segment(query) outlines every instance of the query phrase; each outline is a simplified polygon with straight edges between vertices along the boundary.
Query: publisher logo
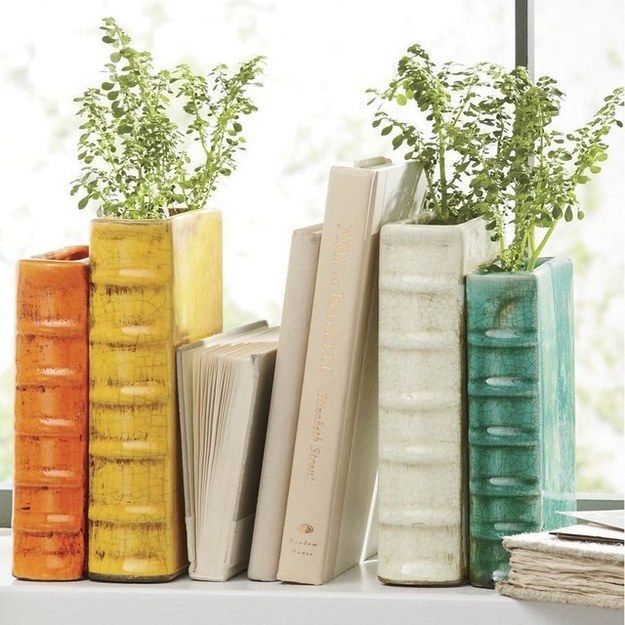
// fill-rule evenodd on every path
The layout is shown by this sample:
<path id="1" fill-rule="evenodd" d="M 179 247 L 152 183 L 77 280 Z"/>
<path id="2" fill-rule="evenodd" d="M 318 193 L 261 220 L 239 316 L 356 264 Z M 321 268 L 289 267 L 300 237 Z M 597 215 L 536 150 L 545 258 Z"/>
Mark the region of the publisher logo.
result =
<path id="1" fill-rule="evenodd" d="M 297 528 L 300 533 L 305 534 L 309 534 L 315 531 L 313 526 L 309 524 L 303 523 L 304 524 L 300 524 Z"/>

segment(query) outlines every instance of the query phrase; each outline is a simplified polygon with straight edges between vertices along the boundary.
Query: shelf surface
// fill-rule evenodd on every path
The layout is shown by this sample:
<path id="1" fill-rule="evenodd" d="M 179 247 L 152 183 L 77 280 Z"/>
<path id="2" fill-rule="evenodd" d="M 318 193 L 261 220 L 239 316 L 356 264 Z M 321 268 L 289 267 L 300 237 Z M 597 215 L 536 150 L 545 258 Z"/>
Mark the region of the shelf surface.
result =
<path id="1" fill-rule="evenodd" d="M 250 581 L 242 575 L 226 583 L 196 582 L 184 577 L 165 584 L 112 584 L 85 580 L 76 582 L 32 582 L 17 580 L 11 576 L 11 536 L 6 530 L 0 537 L 0 625 L 156 625 L 352 625 L 451 625 L 455 623 L 466 625 L 619 625 L 623 623 L 623 612 L 548 603 L 520 601 L 500 596 L 492 591 L 465 586 L 454 588 L 414 588 L 384 586 L 377 581 L 375 561 L 356 567 L 324 586 L 308 586 Z"/>

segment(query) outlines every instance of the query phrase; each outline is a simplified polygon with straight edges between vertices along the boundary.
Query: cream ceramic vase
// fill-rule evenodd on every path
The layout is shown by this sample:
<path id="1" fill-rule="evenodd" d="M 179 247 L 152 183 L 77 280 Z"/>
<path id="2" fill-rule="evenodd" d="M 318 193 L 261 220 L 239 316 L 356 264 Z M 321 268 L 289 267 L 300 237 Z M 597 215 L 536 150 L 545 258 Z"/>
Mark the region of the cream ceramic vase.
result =
<path id="1" fill-rule="evenodd" d="M 453 585 L 463 583 L 467 576 L 467 481 L 465 327 L 465 275 L 496 258 L 496 247 L 480 218 L 458 225 L 436 225 L 413 223 L 393 223 L 382 227 L 380 249 L 379 393 L 379 522 L 378 575 L 382 582 L 409 585 Z"/>

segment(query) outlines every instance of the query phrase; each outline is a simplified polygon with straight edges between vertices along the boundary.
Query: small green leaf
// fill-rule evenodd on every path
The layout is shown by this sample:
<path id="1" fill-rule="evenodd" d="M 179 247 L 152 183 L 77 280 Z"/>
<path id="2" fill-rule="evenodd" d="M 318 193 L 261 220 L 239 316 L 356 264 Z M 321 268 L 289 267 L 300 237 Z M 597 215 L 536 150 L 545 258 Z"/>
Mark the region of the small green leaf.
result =
<path id="1" fill-rule="evenodd" d="M 381 135 L 385 136 L 386 135 L 390 134 L 393 129 L 393 126 L 387 126 L 381 131 Z"/>
<path id="2" fill-rule="evenodd" d="M 81 164 L 81 179 L 72 183 L 71 194 L 81 193 L 79 209 L 97 202 L 99 214 L 133 218 L 162 218 L 166 207 L 180 201 L 189 209 L 201 208 L 221 177 L 230 175 L 234 170 L 234 154 L 244 147 L 243 127 L 238 119 L 257 110 L 246 91 L 259 83 L 257 78 L 261 70 L 261 57 L 243 62 L 238 70 L 230 70 L 225 65 L 216 67 L 208 77 L 194 74 L 188 67 L 182 65 L 171 71 L 153 69 L 150 52 L 133 49 L 131 40 L 113 19 L 106 19 L 101 37 L 116 49 L 111 49 L 100 84 L 87 90 L 77 99 L 78 117 L 83 130 L 78 142 L 78 153 Z M 195 141 L 205 141 L 204 150 L 209 156 L 195 164 L 185 149 L 184 132 L 189 129 Z M 169 110 L 169 103 L 184 106 L 192 117 L 182 124 Z M 181 193 L 182 180 L 189 190 L 188 197 Z"/>

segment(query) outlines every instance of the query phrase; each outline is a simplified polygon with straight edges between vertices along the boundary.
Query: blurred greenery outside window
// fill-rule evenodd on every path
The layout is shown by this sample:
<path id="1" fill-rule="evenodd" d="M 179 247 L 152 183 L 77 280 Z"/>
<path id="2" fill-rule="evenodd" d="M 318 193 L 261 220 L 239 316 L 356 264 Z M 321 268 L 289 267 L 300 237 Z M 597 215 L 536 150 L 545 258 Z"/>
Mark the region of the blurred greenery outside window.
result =
<path id="1" fill-rule="evenodd" d="M 114 15 L 141 46 L 150 47 L 159 66 L 185 61 L 202 71 L 221 61 L 231 62 L 259 53 L 267 54 L 267 71 L 256 117 L 249 123 L 248 146 L 239 167 L 211 204 L 224 210 L 225 326 L 230 327 L 261 317 L 279 323 L 291 230 L 322 220 L 327 174 L 331 164 L 390 152 L 388 144 L 370 125 L 371 115 L 364 89 L 387 82 L 401 53 L 412 42 L 419 41 L 439 60 L 454 59 L 468 63 L 486 59 L 509 65 L 513 57 L 513 2 L 461 0 L 416 5 L 412 0 L 389 0 L 386 11 L 365 10 L 358 0 L 319 0 L 306 6 L 286 0 L 217 0 L 211 3 L 180 0 L 174 4 L 156 0 L 86 2 L 68 0 L 64 18 L 45 0 L 27 0 L 7 6 L 0 28 L 0 98 L 6 123 L 0 127 L 0 171 L 5 178 L 0 236 L 0 300 L 3 304 L 0 335 L 0 489 L 11 485 L 12 449 L 15 263 L 21 257 L 87 240 L 90 213 L 78 211 L 69 195 L 69 181 L 78 173 L 75 148 L 77 133 L 72 98 L 92 83 L 106 53 L 97 29 L 102 15 Z M 581 192 L 587 219 L 563 227 L 551 244 L 550 253 L 572 257 L 575 268 L 577 431 L 578 492 L 622 493 L 625 468 L 623 457 L 623 200 L 625 196 L 623 132 L 615 133 L 605 170 Z M 623 82 L 622 27 L 625 9 L 621 0 L 607 0 L 594 7 L 590 21 L 586 0 L 536 0 L 536 73 L 557 77 L 568 96 L 560 123 L 574 128 L 599 106 L 598 98 Z M 358 23 L 346 30 L 345 21 L 357 19 Z"/>

